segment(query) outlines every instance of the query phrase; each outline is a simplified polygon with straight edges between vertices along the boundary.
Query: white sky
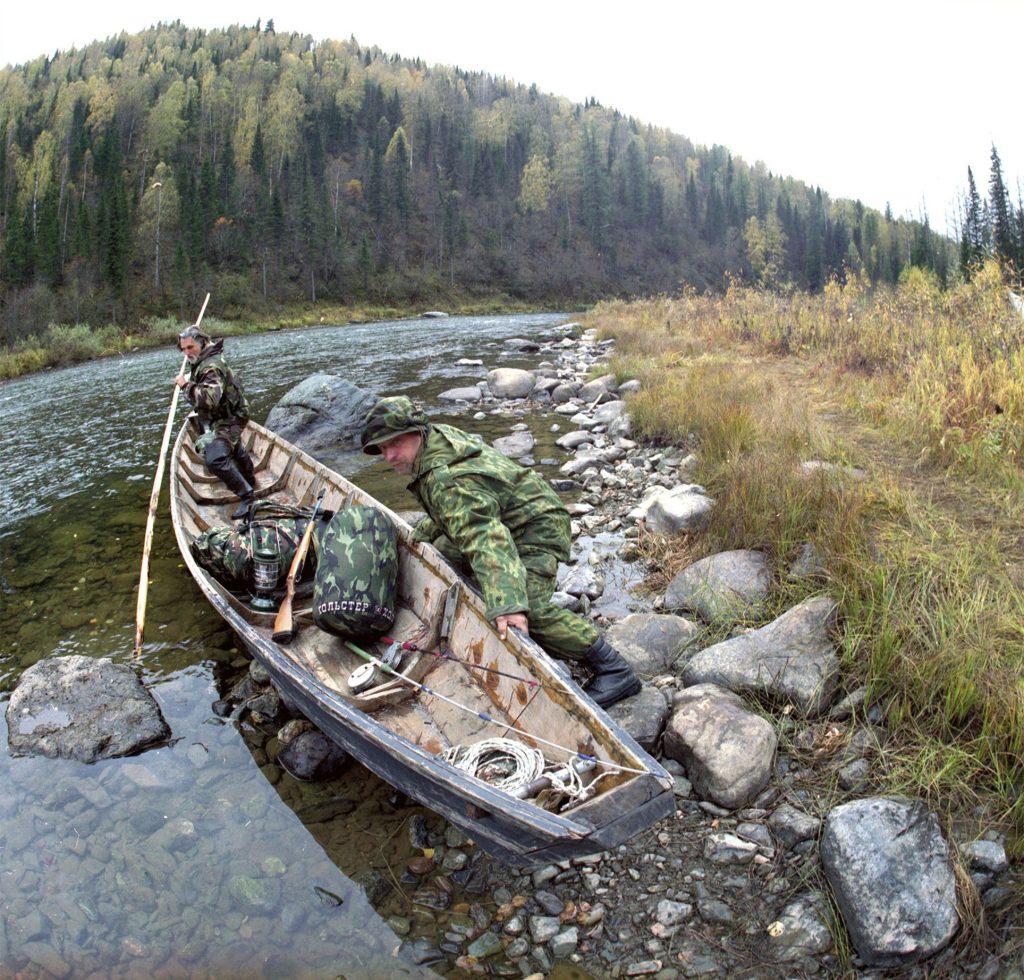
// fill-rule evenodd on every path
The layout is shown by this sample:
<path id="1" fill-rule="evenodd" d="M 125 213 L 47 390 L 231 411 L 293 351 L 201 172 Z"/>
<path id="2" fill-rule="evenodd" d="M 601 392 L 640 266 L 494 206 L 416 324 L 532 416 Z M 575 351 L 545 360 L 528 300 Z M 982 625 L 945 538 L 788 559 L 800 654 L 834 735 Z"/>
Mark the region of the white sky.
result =
<path id="1" fill-rule="evenodd" d="M 796 177 L 837 197 L 857 198 L 881 210 L 889 201 L 896 216 L 928 214 L 933 228 L 942 231 L 954 215 L 971 165 L 981 195 L 987 194 L 991 144 L 997 147 L 1013 201 L 1024 188 L 1024 75 L 1019 44 L 1024 34 L 1024 0 L 726 0 L 720 4 L 702 0 L 605 0 L 516 0 L 501 4 L 478 0 L 374 0 L 290 3 L 277 10 L 256 0 L 152 0 L 148 2 L 44 0 L 40 8 L 20 0 L 0 3 L 0 65 L 16 64 L 125 31 L 133 33 L 162 20 L 209 28 L 273 20 L 276 30 L 308 33 L 316 39 L 352 37 L 391 53 L 503 76 L 579 102 L 592 95 L 606 106 L 686 136 L 698 144 L 721 144 L 751 163 L 761 159 L 774 173 Z"/>

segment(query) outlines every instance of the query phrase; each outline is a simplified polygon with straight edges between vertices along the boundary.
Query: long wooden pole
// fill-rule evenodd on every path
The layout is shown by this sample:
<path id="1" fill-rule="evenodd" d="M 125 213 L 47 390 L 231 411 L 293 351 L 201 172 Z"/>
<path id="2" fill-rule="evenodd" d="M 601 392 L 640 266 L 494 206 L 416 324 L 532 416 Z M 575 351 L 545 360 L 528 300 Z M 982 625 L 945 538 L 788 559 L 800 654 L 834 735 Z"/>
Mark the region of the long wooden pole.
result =
<path id="1" fill-rule="evenodd" d="M 158 504 L 167 451 L 179 397 L 180 390 L 176 381 L 163 436 L 149 506 L 149 510 L 145 532 L 137 602 L 135 635 L 133 659 L 137 659 L 140 655 L 143 638 L 144 621 L 148 594 L 148 578 L 155 517 Z M 194 326 L 200 325 L 210 296 L 208 292 Z M 183 374 L 187 363 L 187 357 L 184 357 L 178 375 Z"/>

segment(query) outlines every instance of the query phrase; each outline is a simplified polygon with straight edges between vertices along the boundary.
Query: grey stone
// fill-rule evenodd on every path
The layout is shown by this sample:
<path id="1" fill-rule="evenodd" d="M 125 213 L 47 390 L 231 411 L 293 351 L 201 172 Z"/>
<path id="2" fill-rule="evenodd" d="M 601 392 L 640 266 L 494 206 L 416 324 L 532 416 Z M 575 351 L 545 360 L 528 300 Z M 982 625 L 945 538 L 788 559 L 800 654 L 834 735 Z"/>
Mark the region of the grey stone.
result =
<path id="1" fill-rule="evenodd" d="M 771 774 L 777 738 L 772 726 L 764 719 L 746 710 L 738 696 L 716 685 L 699 685 L 680 692 L 676 697 L 663 739 L 663 754 L 684 764 L 697 795 L 732 810 L 746 805 L 765 787 Z"/>
<path id="2" fill-rule="evenodd" d="M 449 389 L 441 393 L 436 397 L 441 401 L 447 401 L 452 402 L 463 401 L 471 403 L 478 402 L 482 397 L 482 390 L 477 386 L 465 386 Z"/>
<path id="3" fill-rule="evenodd" d="M 702 631 L 701 625 L 677 615 L 652 613 L 634 613 L 615 623 L 607 630 L 606 637 L 611 645 L 623 655 L 635 670 L 649 676 L 676 670 L 680 659 L 692 646 Z"/>
<path id="4" fill-rule="evenodd" d="M 491 370 L 488 374 L 487 379 L 488 388 L 493 396 L 501 398 L 525 398 L 531 393 L 535 385 L 535 377 L 532 372 L 514 368 L 499 368 Z"/>
<path id="5" fill-rule="evenodd" d="M 956 908 L 956 885 L 948 847 L 941 833 L 937 818 L 921 802 L 891 798 L 872 798 L 841 805 L 829 812 L 820 844 L 821 861 L 857 952 L 868 966 L 886 967 L 917 963 L 946 947 L 960 926 Z"/>
<path id="6" fill-rule="evenodd" d="M 6 712 L 10 753 L 15 756 L 32 755 L 71 759 L 84 763 L 131 754 L 168 739 L 170 731 L 155 700 L 129 666 L 115 663 L 109 659 L 73 655 L 62 657 L 49 657 L 34 664 L 23 673 L 9 701 Z"/>
<path id="7" fill-rule="evenodd" d="M 776 809 L 768 819 L 769 826 L 776 837 L 785 849 L 791 848 L 802 841 L 814 839 L 818 834 L 821 824 L 820 820 L 788 804 L 783 804 Z"/>
<path id="8" fill-rule="evenodd" d="M 343 379 L 328 374 L 316 374 L 306 379 L 288 391 L 271 410 L 265 424 L 280 436 L 310 453 L 314 453 L 341 448 L 358 449 L 364 416 L 377 400 L 376 395 Z"/>
<path id="9" fill-rule="evenodd" d="M 1007 869 L 1009 864 L 1004 847 L 998 842 L 986 840 L 977 840 L 964 845 L 961 849 L 964 856 L 972 869 L 977 869 L 997 874 Z"/>
<path id="10" fill-rule="evenodd" d="M 527 432 L 517 432 L 509 436 L 496 438 L 492 443 L 493 448 L 512 459 L 520 459 L 530 454 L 535 446 L 535 440 L 532 434 Z"/>
<path id="11" fill-rule="evenodd" d="M 706 621 L 743 619 L 760 612 L 771 588 L 771 571 L 767 556 L 761 552 L 749 550 L 735 550 L 716 554 L 700 560 L 685 568 L 672 579 L 666 591 L 664 603 L 667 609 L 680 609 L 692 611 Z"/>
<path id="12" fill-rule="evenodd" d="M 734 691 L 765 694 L 778 702 L 790 702 L 805 716 L 817 716 L 831 704 L 838 686 L 840 673 L 839 659 L 830 634 L 836 625 L 837 603 L 826 597 L 814 597 L 803 602 L 766 626 L 716 644 L 693 655 L 682 672 L 685 684 L 714 683 Z"/>
<path id="13" fill-rule="evenodd" d="M 806 956 L 817 957 L 832 951 L 833 941 L 828 925 L 825 902 L 821 893 L 813 892 L 799 898 L 785 907 L 777 920 L 770 924 L 767 929 L 769 946 L 777 962 L 787 962 Z"/>
<path id="14" fill-rule="evenodd" d="M 645 522 L 647 527 L 659 534 L 670 535 L 688 531 L 699 531 L 707 527 L 714 504 L 713 499 L 707 496 L 703 487 L 696 484 L 682 484 L 671 488 L 659 487 L 652 488 L 637 507 L 632 509 L 628 515 L 631 520 Z"/>

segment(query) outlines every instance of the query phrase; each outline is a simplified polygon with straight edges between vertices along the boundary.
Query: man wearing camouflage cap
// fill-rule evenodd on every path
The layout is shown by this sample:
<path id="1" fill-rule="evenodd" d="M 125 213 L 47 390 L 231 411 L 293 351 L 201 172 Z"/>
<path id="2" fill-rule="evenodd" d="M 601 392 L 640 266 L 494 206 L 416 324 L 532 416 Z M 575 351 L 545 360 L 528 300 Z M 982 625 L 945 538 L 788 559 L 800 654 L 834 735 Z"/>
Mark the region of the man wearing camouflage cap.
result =
<path id="1" fill-rule="evenodd" d="M 404 396 L 382 398 L 365 416 L 361 442 L 365 453 L 382 456 L 395 471 L 414 477 L 408 488 L 417 496 L 428 516 L 414 530 L 415 541 L 432 541 L 447 557 L 466 564 L 482 593 L 488 616 L 504 639 L 509 625 L 524 631 L 556 657 L 585 662 L 595 674 L 586 692 L 602 708 L 639 692 L 642 685 L 629 665 L 589 621 L 552 603 L 558 563 L 569 559 L 571 536 L 569 515 L 556 493 L 540 475 L 524 468 L 470 434 L 450 425 L 434 424 Z"/>
<path id="2" fill-rule="evenodd" d="M 189 377 L 180 374 L 175 381 L 196 412 L 206 431 L 196 442 L 197 451 L 202 452 L 207 469 L 221 479 L 241 500 L 232 516 L 232 520 L 248 517 L 254 497 L 255 475 L 252 460 L 241 441 L 241 434 L 249 419 L 248 405 L 243 391 L 223 355 L 223 339 L 214 341 L 197 326 L 188 326 L 178 337 L 178 347 L 186 355 L 189 365 Z"/>

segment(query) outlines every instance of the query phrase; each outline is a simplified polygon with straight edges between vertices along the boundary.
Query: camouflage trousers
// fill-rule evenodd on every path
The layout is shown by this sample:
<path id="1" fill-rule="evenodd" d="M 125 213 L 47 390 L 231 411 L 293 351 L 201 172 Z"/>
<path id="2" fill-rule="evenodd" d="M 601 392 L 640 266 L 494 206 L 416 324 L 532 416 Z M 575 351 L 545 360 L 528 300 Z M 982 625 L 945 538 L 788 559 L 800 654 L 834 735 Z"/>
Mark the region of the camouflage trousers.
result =
<path id="1" fill-rule="evenodd" d="M 590 621 L 553 603 L 551 599 L 555 589 L 559 556 L 538 548 L 520 548 L 519 555 L 527 574 L 527 590 L 529 635 L 549 654 L 562 659 L 579 661 L 602 634 Z M 474 584 L 471 568 L 461 553 L 445 535 L 431 542 L 463 577 Z"/>

